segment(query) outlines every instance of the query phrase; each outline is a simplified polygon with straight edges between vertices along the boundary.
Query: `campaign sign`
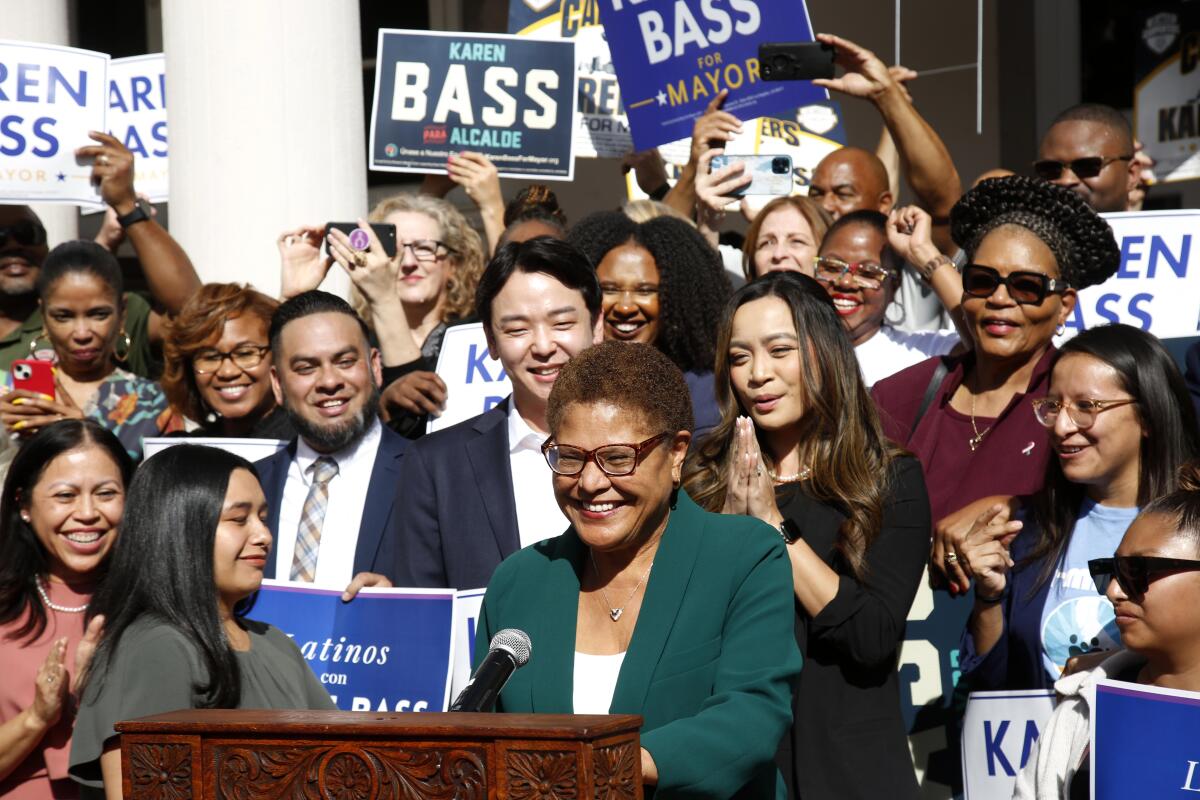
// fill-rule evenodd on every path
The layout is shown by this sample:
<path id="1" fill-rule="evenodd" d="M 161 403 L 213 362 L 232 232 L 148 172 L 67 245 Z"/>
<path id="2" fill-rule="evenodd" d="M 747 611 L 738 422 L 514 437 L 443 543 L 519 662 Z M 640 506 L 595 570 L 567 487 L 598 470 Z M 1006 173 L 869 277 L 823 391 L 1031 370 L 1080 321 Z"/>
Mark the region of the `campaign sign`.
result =
<path id="1" fill-rule="evenodd" d="M 1149 332 L 1162 339 L 1196 336 L 1200 329 L 1200 291 L 1196 289 L 1200 266 L 1200 210 L 1185 210 L 1111 213 L 1103 215 L 1112 228 L 1121 252 L 1121 264 L 1117 273 L 1103 284 L 1080 291 L 1076 308 L 1065 324 L 1066 332 L 1055 340 L 1059 343 L 1085 329 L 1111 323 L 1122 322 Z"/>
<path id="2" fill-rule="evenodd" d="M 1200 7 L 1182 2 L 1151 2 L 1143 1 L 1134 17 L 1139 41 L 1135 50 L 1134 126 L 1137 136 L 1143 143 L 1146 153 L 1155 160 L 1154 173 L 1157 181 L 1168 182 L 1200 178 Z"/>
<path id="3" fill-rule="evenodd" d="M 192 444 L 219 448 L 252 462 L 270 457 L 289 444 L 286 440 L 255 438 L 213 437 L 144 437 L 143 442 L 144 457 L 149 458 L 167 448 L 181 444 Z"/>
<path id="4" fill-rule="evenodd" d="M 571 39 L 575 40 L 575 70 L 577 74 L 577 90 L 574 120 L 575 138 L 576 158 L 621 157 L 633 150 L 632 139 L 609 46 L 599 19 L 599 6 L 597 0 L 564 0 L 560 2 L 538 2 L 536 10 L 525 0 L 510 0 L 509 33 L 540 40 Z"/>
<path id="5" fill-rule="evenodd" d="M 1025 691 L 995 691 L 970 693 L 963 722 L 961 742 L 964 796 L 967 800 L 1008 800 L 1012 797 L 1017 775 L 1029 759 L 1034 745 L 1054 709 L 1055 701 L 1054 692 L 1049 690 L 1029 690 Z"/>
<path id="6" fill-rule="evenodd" d="M 474 658 L 475 637 L 485 589 L 477 589 L 456 592 L 454 630 L 454 661 L 451 680 L 451 698 L 456 698 L 470 680 Z"/>
<path id="7" fill-rule="evenodd" d="M 364 588 L 350 603 L 341 602 L 341 590 L 323 590 L 281 581 L 265 580 L 248 617 L 274 625 L 294 640 L 312 669 L 342 711 L 443 711 L 447 708 L 453 644 L 454 591 Z"/>
<path id="8" fill-rule="evenodd" d="M 632 131 L 635 150 L 642 150 L 690 136 L 694 122 L 721 89 L 730 91 L 724 109 L 743 119 L 764 116 L 827 99 L 827 92 L 806 81 L 763 82 L 757 55 L 759 43 L 813 41 L 813 35 L 805 3 L 794 0 L 597 0 Z"/>
<path id="9" fill-rule="evenodd" d="M 570 180 L 573 175 L 573 112 L 576 87 L 573 41 L 537 41 L 509 35 L 413 31 L 380 29 L 369 153 L 372 170 L 445 174 L 447 157 L 468 149 L 486 154 L 495 164 L 501 176 L 545 180 Z"/>
<path id="10" fill-rule="evenodd" d="M 109 92 L 108 131 L 132 152 L 135 158 L 135 185 L 139 193 L 147 195 L 151 202 L 166 202 L 168 198 L 168 165 L 167 116 L 165 86 L 165 58 L 163 53 L 111 60 L 109 70 Z"/>
<path id="11" fill-rule="evenodd" d="M 74 153 L 77 148 L 97 144 L 87 137 L 88 131 L 105 131 L 108 54 L 53 45 L 0 40 L 0 203 L 51 203 L 102 206 L 97 187 L 91 183 L 91 159 L 77 160 Z"/>
<path id="12" fill-rule="evenodd" d="M 1092 718 L 1091 771 L 1091 797 L 1095 800 L 1127 800 L 1131 798 L 1189 798 L 1200 792 L 1200 693 L 1163 689 L 1124 682 L 1104 679 L 1098 681 Z"/>
<path id="13" fill-rule="evenodd" d="M 447 386 L 446 406 L 440 417 L 430 417 L 426 432 L 439 430 L 486 412 L 502 401 L 511 393 L 511 384 L 500 361 L 490 358 L 482 322 L 450 326 L 445 332 L 435 371 Z"/>

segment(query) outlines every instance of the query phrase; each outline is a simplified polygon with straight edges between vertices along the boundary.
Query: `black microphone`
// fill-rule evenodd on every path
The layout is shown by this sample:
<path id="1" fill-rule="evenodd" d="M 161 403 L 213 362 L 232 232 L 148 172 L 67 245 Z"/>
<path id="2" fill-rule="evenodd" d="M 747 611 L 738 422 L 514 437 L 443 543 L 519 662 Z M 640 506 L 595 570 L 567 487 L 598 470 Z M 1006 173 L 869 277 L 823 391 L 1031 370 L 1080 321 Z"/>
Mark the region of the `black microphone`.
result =
<path id="1" fill-rule="evenodd" d="M 488 653 L 449 709 L 454 712 L 487 712 L 492 711 L 499 694 L 515 670 L 528 662 L 531 654 L 531 643 L 527 634 L 521 630 L 512 628 L 499 631 L 491 640 Z"/>

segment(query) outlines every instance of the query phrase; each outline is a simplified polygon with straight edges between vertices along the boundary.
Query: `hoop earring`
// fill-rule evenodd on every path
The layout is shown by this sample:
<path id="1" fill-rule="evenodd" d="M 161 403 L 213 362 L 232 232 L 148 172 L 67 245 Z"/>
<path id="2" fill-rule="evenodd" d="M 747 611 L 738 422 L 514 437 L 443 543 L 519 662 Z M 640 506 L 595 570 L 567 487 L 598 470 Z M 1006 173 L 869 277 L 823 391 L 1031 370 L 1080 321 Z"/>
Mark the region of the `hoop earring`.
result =
<path id="1" fill-rule="evenodd" d="M 132 342 L 130 337 L 122 327 L 120 334 L 124 340 L 124 352 L 119 352 L 115 346 L 113 353 L 115 358 L 121 363 L 125 363 L 131 351 Z"/>
<path id="2" fill-rule="evenodd" d="M 53 353 L 53 347 L 47 334 L 44 330 L 39 333 L 30 341 L 29 350 L 29 358 L 36 360 L 54 361 L 54 355 L 47 359 L 38 358 L 37 353 L 39 352 L 38 343 L 39 339 L 45 339 L 49 350 Z"/>
<path id="3" fill-rule="evenodd" d="M 898 297 L 894 297 L 892 302 L 885 311 L 884 316 L 884 322 L 892 327 L 897 327 L 903 324 L 906 319 L 906 310 Z M 900 313 L 899 318 L 894 321 L 888 318 L 888 312 L 894 307 L 899 308 Z"/>
<path id="4" fill-rule="evenodd" d="M 1060 323 L 1060 324 L 1056 326 L 1055 333 L 1056 336 L 1062 336 L 1065 332 L 1065 325 Z"/>

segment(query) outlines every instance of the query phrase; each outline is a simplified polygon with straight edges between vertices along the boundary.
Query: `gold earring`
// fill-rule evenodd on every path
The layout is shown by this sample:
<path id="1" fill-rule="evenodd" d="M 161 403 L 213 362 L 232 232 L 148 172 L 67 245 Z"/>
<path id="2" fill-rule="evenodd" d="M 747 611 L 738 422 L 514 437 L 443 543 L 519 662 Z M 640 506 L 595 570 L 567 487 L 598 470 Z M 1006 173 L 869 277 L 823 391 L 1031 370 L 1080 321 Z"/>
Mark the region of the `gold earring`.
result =
<path id="1" fill-rule="evenodd" d="M 118 352 L 114 346 L 114 356 L 120 363 L 125 363 L 131 351 L 131 338 L 122 327 L 120 334 L 124 340 L 124 353 Z"/>
<path id="2" fill-rule="evenodd" d="M 48 335 L 44 329 L 30 341 L 29 352 L 29 358 L 39 360 L 53 360 L 53 356 L 49 359 L 38 359 L 37 353 L 39 352 L 38 343 L 39 339 L 45 339 L 49 350 L 53 351 Z"/>

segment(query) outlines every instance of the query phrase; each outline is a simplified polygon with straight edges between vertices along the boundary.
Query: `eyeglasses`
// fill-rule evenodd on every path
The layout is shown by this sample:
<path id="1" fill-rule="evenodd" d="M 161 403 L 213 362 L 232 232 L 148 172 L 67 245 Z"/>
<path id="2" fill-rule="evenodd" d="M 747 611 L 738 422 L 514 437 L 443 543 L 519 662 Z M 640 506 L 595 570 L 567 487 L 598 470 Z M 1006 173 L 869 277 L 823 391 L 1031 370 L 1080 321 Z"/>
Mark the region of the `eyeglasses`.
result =
<path id="1" fill-rule="evenodd" d="M 225 359 L 230 359 L 235 366 L 241 369 L 250 369 L 261 363 L 266 352 L 270 350 L 269 345 L 259 346 L 245 344 L 240 345 L 231 351 L 224 352 L 214 349 L 202 350 L 192 355 L 192 363 L 193 371 L 197 374 L 209 374 L 219 370 Z"/>
<path id="2" fill-rule="evenodd" d="M 1085 399 L 1070 404 L 1047 397 L 1034 399 L 1032 403 L 1035 416 L 1042 425 L 1048 428 L 1053 428 L 1060 412 L 1065 408 L 1070 419 L 1078 429 L 1086 429 L 1094 425 L 1097 414 L 1112 408 L 1137 403 L 1136 399 L 1131 398 L 1112 400 Z"/>
<path id="3" fill-rule="evenodd" d="M 1069 169 L 1078 179 L 1090 179 L 1098 176 L 1107 165 L 1116 161 L 1127 161 L 1133 158 L 1133 154 L 1110 157 L 1086 157 L 1066 162 L 1051 160 L 1041 160 L 1034 162 L 1033 168 L 1036 175 L 1046 181 L 1058 180 L 1063 173 L 1064 169 Z"/>
<path id="4" fill-rule="evenodd" d="M 981 298 L 990 298 L 1001 285 L 1005 286 L 1011 299 L 1021 305 L 1040 305 L 1050 293 L 1061 294 L 1071 287 L 1066 281 L 1052 279 L 1043 273 L 1030 271 L 1015 271 L 1003 277 L 995 268 L 968 263 L 962 270 L 962 279 L 963 291 L 970 296 Z"/>
<path id="5" fill-rule="evenodd" d="M 430 262 L 449 253 L 457 251 L 438 240 L 426 239 L 409 242 L 398 242 L 398 254 L 401 258 L 406 249 L 411 249 L 416 260 L 424 262 Z"/>
<path id="6" fill-rule="evenodd" d="M 0 247 L 6 246 L 10 238 L 16 241 L 21 246 L 37 246 L 46 244 L 46 232 L 43 226 L 32 220 L 23 220 L 7 226 L 0 226 Z"/>
<path id="7" fill-rule="evenodd" d="M 1100 594 L 1106 594 L 1110 582 L 1115 578 L 1125 594 L 1134 599 L 1140 599 L 1148 589 L 1149 583 L 1163 573 L 1181 571 L 1200 571 L 1200 561 L 1196 560 L 1145 556 L 1115 556 L 1111 558 L 1092 559 L 1088 563 L 1090 572 Z"/>
<path id="8" fill-rule="evenodd" d="M 609 444 L 588 451 L 574 446 L 557 444 L 548 439 L 542 446 L 542 452 L 550 468 L 559 475 L 574 476 L 582 472 L 588 461 L 594 461 L 598 468 L 610 477 L 619 477 L 633 474 L 644 452 L 649 450 L 671 434 L 664 432 L 636 444 Z"/>
<path id="9" fill-rule="evenodd" d="M 814 261 L 815 269 L 815 277 L 820 281 L 827 283 L 835 283 L 844 275 L 848 273 L 852 276 L 854 283 L 861 288 L 868 289 L 878 289 L 887 278 L 894 273 L 880 265 L 870 262 L 848 263 L 832 257 L 816 257 Z"/>

